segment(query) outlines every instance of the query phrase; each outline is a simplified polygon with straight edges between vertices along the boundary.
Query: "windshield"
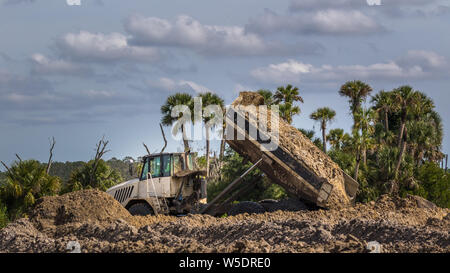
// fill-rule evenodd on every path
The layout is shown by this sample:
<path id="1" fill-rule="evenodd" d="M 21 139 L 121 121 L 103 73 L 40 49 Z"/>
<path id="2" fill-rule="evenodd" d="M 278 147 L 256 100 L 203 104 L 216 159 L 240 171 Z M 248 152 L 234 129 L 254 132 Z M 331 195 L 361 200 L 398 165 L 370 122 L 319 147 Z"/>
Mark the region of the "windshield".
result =
<path id="1" fill-rule="evenodd" d="M 150 160 L 146 159 L 144 164 L 143 167 L 141 177 L 140 179 L 143 180 L 147 179 L 148 171 L 148 165 L 149 161 Z"/>
<path id="2" fill-rule="evenodd" d="M 146 158 L 144 163 L 143 168 L 140 179 L 143 180 L 147 179 L 147 175 L 150 173 L 153 178 L 162 177 L 167 177 L 172 175 L 172 167 L 173 169 L 173 174 L 183 170 L 194 170 L 194 162 L 191 154 L 186 155 L 187 159 L 187 162 L 185 162 L 184 154 L 176 154 L 172 155 L 167 153 L 167 155 L 157 156 L 150 158 Z"/>

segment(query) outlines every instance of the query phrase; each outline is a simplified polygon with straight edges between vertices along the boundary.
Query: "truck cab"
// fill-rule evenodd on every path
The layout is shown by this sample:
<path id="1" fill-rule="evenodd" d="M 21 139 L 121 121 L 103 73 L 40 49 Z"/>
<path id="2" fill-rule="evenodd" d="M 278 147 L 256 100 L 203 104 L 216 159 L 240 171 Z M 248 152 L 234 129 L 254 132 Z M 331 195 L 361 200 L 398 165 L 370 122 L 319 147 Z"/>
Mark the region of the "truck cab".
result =
<path id="1" fill-rule="evenodd" d="M 142 157 L 140 177 L 119 184 L 108 189 L 107 193 L 111 195 L 134 215 L 163 214 L 178 214 L 189 213 L 201 203 L 206 203 L 206 186 L 204 178 L 205 171 L 197 169 L 195 165 L 194 154 L 190 153 L 158 153 Z"/>

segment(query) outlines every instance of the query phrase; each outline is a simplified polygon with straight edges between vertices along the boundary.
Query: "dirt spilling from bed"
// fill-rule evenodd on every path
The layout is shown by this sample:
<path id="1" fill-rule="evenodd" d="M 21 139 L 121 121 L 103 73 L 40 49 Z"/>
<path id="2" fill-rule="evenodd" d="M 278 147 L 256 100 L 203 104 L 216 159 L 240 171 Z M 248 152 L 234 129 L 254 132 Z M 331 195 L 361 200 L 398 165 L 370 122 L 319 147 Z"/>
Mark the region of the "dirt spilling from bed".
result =
<path id="1" fill-rule="evenodd" d="M 0 231 L 0 252 L 69 252 L 68 245 L 72 241 L 79 243 L 82 252 L 367 252 L 367 242 L 374 241 L 380 243 L 382 252 L 450 252 L 450 221 L 449 210 L 440 208 L 420 197 L 410 196 L 405 199 L 382 196 L 378 201 L 367 204 L 358 204 L 354 207 L 339 210 L 291 211 L 277 211 L 251 215 L 243 214 L 221 218 L 204 215 L 189 215 L 184 217 L 162 216 L 135 217 L 130 215 L 118 202 L 105 193 L 92 190 L 71 193 L 57 197 L 47 197 L 40 200 L 27 218 L 19 219 Z"/>
<path id="2" fill-rule="evenodd" d="M 344 172 L 331 158 L 314 144 L 310 139 L 305 136 L 296 128 L 292 126 L 281 118 L 278 119 L 278 128 L 272 128 L 272 120 L 270 111 L 260 111 L 258 107 L 252 107 L 264 104 L 264 98 L 256 92 L 240 92 L 238 98 L 231 104 L 236 111 L 240 111 L 256 128 L 258 125 L 256 117 L 261 121 L 265 121 L 267 125 L 267 130 L 272 132 L 276 129 L 279 131 L 277 145 L 284 154 L 288 155 L 298 162 L 300 167 L 311 179 L 314 178 L 321 185 L 325 181 L 331 185 L 333 189 L 328 199 L 322 206 L 329 208 L 339 208 L 351 205 L 351 199 L 346 192 Z M 286 179 L 280 169 L 282 166 L 276 165 L 276 167 L 269 168 L 265 168 L 265 172 L 277 183 L 296 196 L 300 193 L 305 193 L 305 185 L 294 179 Z M 248 143 L 244 147 L 240 148 L 239 143 L 243 141 L 235 140 L 227 140 L 228 143 L 235 144 L 240 154 L 248 152 L 249 148 Z M 315 193 L 309 197 L 311 202 L 315 202 L 317 198 Z"/>

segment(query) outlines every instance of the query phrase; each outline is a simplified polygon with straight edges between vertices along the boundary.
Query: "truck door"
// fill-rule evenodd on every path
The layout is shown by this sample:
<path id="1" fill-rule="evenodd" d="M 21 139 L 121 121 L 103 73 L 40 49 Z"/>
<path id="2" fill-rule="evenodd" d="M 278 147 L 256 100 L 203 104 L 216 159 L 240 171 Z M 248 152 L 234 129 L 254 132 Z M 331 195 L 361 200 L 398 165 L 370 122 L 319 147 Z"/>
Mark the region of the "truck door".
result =
<path id="1" fill-rule="evenodd" d="M 172 171 L 172 159 L 172 155 L 168 154 L 166 155 L 162 155 L 161 158 L 161 172 L 160 179 L 159 183 L 160 183 L 161 192 L 162 196 L 167 197 L 171 197 L 170 194 L 171 181 Z"/>
<path id="2" fill-rule="evenodd" d="M 156 196 L 160 197 L 161 195 L 160 183 L 161 169 L 161 158 L 160 156 L 156 156 L 149 159 L 149 174 L 151 174 L 151 180 L 149 175 L 149 181 L 148 188 L 149 196 L 155 197 Z"/>

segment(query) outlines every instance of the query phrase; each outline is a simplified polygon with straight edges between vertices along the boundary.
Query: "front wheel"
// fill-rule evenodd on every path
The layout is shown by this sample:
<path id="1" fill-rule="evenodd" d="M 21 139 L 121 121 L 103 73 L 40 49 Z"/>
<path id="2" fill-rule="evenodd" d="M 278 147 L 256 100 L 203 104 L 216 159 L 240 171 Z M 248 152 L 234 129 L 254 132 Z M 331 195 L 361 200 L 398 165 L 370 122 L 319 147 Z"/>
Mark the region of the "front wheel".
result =
<path id="1" fill-rule="evenodd" d="M 154 215 L 154 212 L 150 205 L 149 205 L 146 203 L 138 203 L 131 205 L 128 209 L 128 210 L 132 216 L 139 216 Z"/>

